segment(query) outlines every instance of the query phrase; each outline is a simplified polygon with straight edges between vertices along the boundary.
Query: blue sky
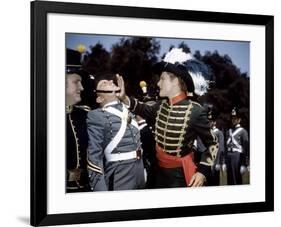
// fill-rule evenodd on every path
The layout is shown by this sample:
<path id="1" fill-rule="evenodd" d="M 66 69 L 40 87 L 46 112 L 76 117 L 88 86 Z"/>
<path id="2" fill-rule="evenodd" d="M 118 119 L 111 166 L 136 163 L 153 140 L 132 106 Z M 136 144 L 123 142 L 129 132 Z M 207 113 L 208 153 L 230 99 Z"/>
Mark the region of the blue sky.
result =
<path id="1" fill-rule="evenodd" d="M 235 65 L 240 69 L 242 73 L 246 72 L 250 76 L 249 70 L 250 66 L 249 67 L 250 56 L 249 58 L 250 50 L 250 43 L 243 41 L 233 41 L 213 40 L 191 39 L 180 39 L 160 38 L 156 38 L 160 43 L 161 47 L 159 57 L 168 51 L 170 46 L 172 45 L 176 46 L 183 41 L 190 47 L 192 55 L 197 49 L 203 54 L 207 51 L 213 52 L 217 50 L 220 55 L 229 55 Z M 76 49 L 77 45 L 82 44 L 86 46 L 87 50 L 89 50 L 89 46 L 94 45 L 99 42 L 109 51 L 112 45 L 120 40 L 123 36 L 101 35 L 82 34 L 66 33 L 66 48 Z"/>

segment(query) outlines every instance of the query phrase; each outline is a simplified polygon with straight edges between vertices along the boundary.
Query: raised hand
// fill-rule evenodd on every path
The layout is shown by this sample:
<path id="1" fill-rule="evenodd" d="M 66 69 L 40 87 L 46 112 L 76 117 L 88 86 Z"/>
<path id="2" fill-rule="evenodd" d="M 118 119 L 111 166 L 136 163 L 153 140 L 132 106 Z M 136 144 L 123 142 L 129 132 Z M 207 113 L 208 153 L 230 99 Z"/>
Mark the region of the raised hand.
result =
<path id="1" fill-rule="evenodd" d="M 122 102 L 126 97 L 125 88 L 124 81 L 122 76 L 118 74 L 116 74 L 117 82 L 118 86 L 120 89 L 121 90 L 119 94 L 117 94 L 117 95 Z"/>

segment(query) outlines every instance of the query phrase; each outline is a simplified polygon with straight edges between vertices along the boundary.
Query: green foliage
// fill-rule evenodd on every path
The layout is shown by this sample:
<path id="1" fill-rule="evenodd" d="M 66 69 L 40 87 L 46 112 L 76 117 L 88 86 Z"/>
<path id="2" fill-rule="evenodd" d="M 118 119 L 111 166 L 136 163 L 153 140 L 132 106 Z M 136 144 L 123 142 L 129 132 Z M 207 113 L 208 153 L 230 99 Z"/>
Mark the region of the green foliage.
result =
<path id="1" fill-rule="evenodd" d="M 216 112 L 218 112 L 218 123 L 221 129 L 225 129 L 230 127 L 230 116 L 231 110 L 235 107 L 239 108 L 242 113 L 242 121 L 244 127 L 249 131 L 249 77 L 247 77 L 247 74 L 241 74 L 240 70 L 233 63 L 231 59 L 228 55 L 221 56 L 217 51 L 213 52 L 207 52 L 202 56 L 200 52 L 196 52 L 196 56 L 201 58 L 199 59 L 207 64 L 212 69 L 213 75 L 212 81 L 213 81 L 210 91 L 204 97 L 200 98 L 205 102 L 212 103 L 214 106 Z"/>
<path id="2" fill-rule="evenodd" d="M 89 73 L 94 74 L 98 72 L 107 71 L 108 71 L 110 67 L 109 62 L 110 64 L 110 53 L 108 53 L 106 49 L 99 43 L 98 43 L 94 46 L 90 46 L 91 52 L 87 52 L 85 56 L 84 55 L 83 65 L 84 67 Z"/>
<path id="3" fill-rule="evenodd" d="M 122 75 L 126 83 L 126 90 L 129 95 L 133 95 L 139 97 L 142 92 L 139 86 L 139 81 L 144 80 L 150 84 L 153 79 L 152 66 L 157 60 L 156 56 L 159 52 L 160 46 L 158 42 L 153 38 L 137 37 L 133 37 L 128 39 L 123 39 L 112 47 L 111 64 L 111 71 L 118 73 Z"/>

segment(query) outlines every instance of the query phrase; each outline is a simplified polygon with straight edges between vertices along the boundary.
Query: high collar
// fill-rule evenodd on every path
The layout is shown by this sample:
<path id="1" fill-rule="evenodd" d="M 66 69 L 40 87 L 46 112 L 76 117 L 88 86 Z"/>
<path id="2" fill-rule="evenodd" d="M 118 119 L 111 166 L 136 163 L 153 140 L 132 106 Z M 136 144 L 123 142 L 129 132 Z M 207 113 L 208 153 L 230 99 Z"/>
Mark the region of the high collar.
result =
<path id="1" fill-rule="evenodd" d="M 212 130 L 214 130 L 218 128 L 216 126 L 212 126 Z"/>
<path id="2" fill-rule="evenodd" d="M 187 98 L 187 96 L 185 92 L 180 93 L 179 95 L 172 97 L 174 98 L 169 99 L 169 104 L 172 105 L 173 105 Z"/>
<path id="3" fill-rule="evenodd" d="M 108 103 L 103 106 L 103 108 L 107 108 L 105 107 L 116 105 L 120 103 L 120 101 L 112 101 Z"/>
<path id="4" fill-rule="evenodd" d="M 234 130 L 238 128 L 242 126 L 239 124 L 237 124 L 231 128 Z"/>

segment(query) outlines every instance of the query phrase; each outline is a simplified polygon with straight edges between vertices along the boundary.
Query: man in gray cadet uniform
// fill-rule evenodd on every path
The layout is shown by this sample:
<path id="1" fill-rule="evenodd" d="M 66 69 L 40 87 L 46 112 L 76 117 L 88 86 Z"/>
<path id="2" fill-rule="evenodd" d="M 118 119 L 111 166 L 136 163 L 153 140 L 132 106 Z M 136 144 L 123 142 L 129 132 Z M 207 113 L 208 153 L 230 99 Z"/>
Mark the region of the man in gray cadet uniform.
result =
<path id="1" fill-rule="evenodd" d="M 95 76 L 96 91 L 97 97 L 96 101 L 101 107 L 89 112 L 87 121 L 88 127 L 89 142 L 88 151 L 88 169 L 90 186 L 92 191 L 122 190 L 137 189 L 144 188 L 145 184 L 144 179 L 144 170 L 142 158 L 142 152 L 140 138 L 140 134 L 137 123 L 134 118 L 125 105 L 121 103 L 116 95 L 121 90 L 116 84 L 116 75 L 111 73 L 104 73 L 99 75 Z"/>
<path id="2" fill-rule="evenodd" d="M 235 185 L 242 184 L 242 176 L 247 170 L 246 166 L 249 161 L 249 143 L 248 134 L 246 130 L 240 125 L 241 120 L 241 116 L 238 109 L 234 107 L 231 114 L 233 127 L 229 129 L 227 144 L 226 166 L 227 168 L 227 179 L 228 185 Z"/>
<path id="3" fill-rule="evenodd" d="M 217 154 L 217 156 L 212 167 L 211 175 L 209 180 L 208 185 L 212 186 L 216 186 L 220 185 L 220 172 L 222 165 L 224 162 L 225 144 L 223 132 L 218 128 L 217 129 L 216 115 L 212 109 L 210 109 L 208 113 L 208 119 L 209 119 L 211 123 L 211 127 L 212 131 L 214 134 L 218 139 L 219 148 Z"/>

